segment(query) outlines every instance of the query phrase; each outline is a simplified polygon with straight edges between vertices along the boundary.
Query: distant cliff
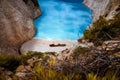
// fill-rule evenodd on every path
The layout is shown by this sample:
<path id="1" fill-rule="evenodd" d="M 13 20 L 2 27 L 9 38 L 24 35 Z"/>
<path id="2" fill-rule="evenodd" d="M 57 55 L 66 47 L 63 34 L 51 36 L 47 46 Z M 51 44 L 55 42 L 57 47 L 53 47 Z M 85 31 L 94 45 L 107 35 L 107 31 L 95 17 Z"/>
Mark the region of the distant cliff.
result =
<path id="1" fill-rule="evenodd" d="M 19 53 L 19 49 L 22 43 L 29 40 L 30 39 L 34 36 L 35 32 L 35 28 L 33 23 L 33 19 L 34 19 L 40 15 L 41 13 L 37 3 L 37 0 L 0 0 L 0 53 L 11 53 L 15 55 L 17 55 Z"/>
<path id="2" fill-rule="evenodd" d="M 93 10 L 93 16 L 92 14 L 93 18 L 93 21 L 97 20 L 101 14 L 102 15 L 103 15 L 108 18 L 111 18 L 117 14 L 119 14 L 120 12 L 120 0 L 84 0 L 84 4 L 89 7 L 89 8 Z"/>

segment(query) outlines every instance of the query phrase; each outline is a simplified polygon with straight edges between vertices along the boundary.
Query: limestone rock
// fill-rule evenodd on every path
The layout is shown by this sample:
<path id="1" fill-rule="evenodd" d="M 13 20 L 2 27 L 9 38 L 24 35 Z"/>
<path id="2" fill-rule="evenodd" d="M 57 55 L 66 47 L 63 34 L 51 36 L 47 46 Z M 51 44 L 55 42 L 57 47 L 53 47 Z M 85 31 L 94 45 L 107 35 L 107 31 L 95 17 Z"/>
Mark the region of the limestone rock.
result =
<path id="1" fill-rule="evenodd" d="M 37 17 L 36 16 L 40 15 L 40 11 L 38 10 L 38 6 L 36 7 L 32 1 L 34 0 L 29 0 L 29 3 L 26 3 L 22 0 L 0 0 L 0 53 L 11 53 L 15 55 L 19 55 L 17 54 L 20 53 L 19 49 L 22 44 L 26 41 L 27 41 L 33 37 L 35 33 L 35 28 L 33 23 L 33 19 Z M 37 13 L 36 11 L 37 9 Z"/>
<path id="2" fill-rule="evenodd" d="M 120 6 L 120 0 L 84 0 L 84 4 L 90 8 L 91 10 L 92 8 L 93 14 L 93 21 L 97 20 L 101 14 L 102 15 L 103 15 L 107 17 L 107 18 L 111 18 L 115 16 L 116 14 L 120 13 L 120 8 L 119 10 Z"/>
<path id="3" fill-rule="evenodd" d="M 35 62 L 40 60 L 37 58 L 39 57 L 35 57 L 35 56 L 27 60 L 27 63 L 32 67 L 33 67 Z"/>
<path id="4" fill-rule="evenodd" d="M 120 41 L 118 40 L 119 41 L 115 40 L 117 41 L 112 40 L 110 41 L 105 41 L 102 45 L 104 50 L 111 51 L 111 50 L 120 49 Z"/>
<path id="5" fill-rule="evenodd" d="M 21 78 L 25 78 L 26 74 L 26 73 L 19 72 L 15 74 L 17 76 Z"/>
<path id="6" fill-rule="evenodd" d="M 25 69 L 29 71 L 33 71 L 32 70 L 31 66 L 25 66 Z"/>
<path id="7" fill-rule="evenodd" d="M 26 71 L 25 66 L 21 65 L 16 69 L 16 72 L 22 72 Z"/>

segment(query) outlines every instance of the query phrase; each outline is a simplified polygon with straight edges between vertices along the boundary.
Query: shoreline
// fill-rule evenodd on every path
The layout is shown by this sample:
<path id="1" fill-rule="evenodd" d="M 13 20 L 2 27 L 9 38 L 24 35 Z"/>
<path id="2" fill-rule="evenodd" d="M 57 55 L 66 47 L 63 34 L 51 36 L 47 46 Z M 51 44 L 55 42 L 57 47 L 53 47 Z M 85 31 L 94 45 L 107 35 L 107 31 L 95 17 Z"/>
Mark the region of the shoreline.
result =
<path id="1" fill-rule="evenodd" d="M 26 42 L 22 45 L 20 50 L 22 54 L 24 54 L 28 52 L 28 51 L 43 52 L 54 52 L 58 53 L 62 52 L 62 51 L 67 49 L 71 49 L 75 48 L 78 44 L 78 42 L 77 41 L 67 40 L 58 40 L 50 39 L 46 39 L 38 38 L 40 39 L 36 38 L 38 39 L 34 38 L 33 39 L 27 42 Z M 54 45 L 61 44 L 65 44 L 65 46 L 61 46 L 51 47 L 50 44 L 56 44 Z"/>

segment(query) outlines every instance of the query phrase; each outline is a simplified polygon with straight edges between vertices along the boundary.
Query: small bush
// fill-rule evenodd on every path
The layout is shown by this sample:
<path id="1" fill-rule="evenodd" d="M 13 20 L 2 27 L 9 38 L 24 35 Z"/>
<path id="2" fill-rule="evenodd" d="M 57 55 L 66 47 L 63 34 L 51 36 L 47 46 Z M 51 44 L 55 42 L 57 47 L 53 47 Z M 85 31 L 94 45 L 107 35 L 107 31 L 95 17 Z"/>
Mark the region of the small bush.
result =
<path id="1" fill-rule="evenodd" d="M 20 64 L 27 65 L 27 60 L 35 56 L 39 57 L 37 58 L 42 58 L 43 57 L 43 53 L 39 52 L 35 52 L 29 51 L 28 53 L 24 55 L 24 54 L 21 55 L 17 57 L 20 62 Z"/>
<path id="2" fill-rule="evenodd" d="M 84 38 L 89 40 L 89 41 L 94 43 L 96 46 L 101 45 L 103 41 L 108 40 L 114 39 L 115 38 L 119 36 L 120 36 L 120 15 L 115 16 L 113 19 L 107 20 L 104 18 L 106 17 L 100 16 L 99 20 L 98 20 L 94 22 L 92 27 L 88 29 L 84 32 Z"/>
<path id="3" fill-rule="evenodd" d="M 23 65 L 27 65 L 27 60 L 33 57 L 33 56 L 37 56 L 38 58 L 42 58 L 43 57 L 43 53 L 37 52 L 28 52 L 27 55 L 21 54 L 23 55 L 17 56 L 15 58 L 15 56 L 7 54 L 1 53 L 0 56 L 0 66 L 5 68 L 6 69 L 13 71 L 14 70 L 20 65 L 23 64 Z"/>
<path id="4" fill-rule="evenodd" d="M 78 46 L 80 47 L 77 47 L 74 51 L 72 55 L 73 57 L 73 59 L 77 59 L 78 58 L 80 54 L 84 54 L 90 50 L 89 48 L 82 47 Z"/>
<path id="5" fill-rule="evenodd" d="M 0 66 L 5 68 L 9 70 L 15 70 L 20 63 L 18 59 L 15 57 L 11 55 L 5 54 L 0 54 Z"/>
<path id="6" fill-rule="evenodd" d="M 47 54 L 55 56 L 56 53 L 54 52 L 45 52 L 45 54 Z"/>

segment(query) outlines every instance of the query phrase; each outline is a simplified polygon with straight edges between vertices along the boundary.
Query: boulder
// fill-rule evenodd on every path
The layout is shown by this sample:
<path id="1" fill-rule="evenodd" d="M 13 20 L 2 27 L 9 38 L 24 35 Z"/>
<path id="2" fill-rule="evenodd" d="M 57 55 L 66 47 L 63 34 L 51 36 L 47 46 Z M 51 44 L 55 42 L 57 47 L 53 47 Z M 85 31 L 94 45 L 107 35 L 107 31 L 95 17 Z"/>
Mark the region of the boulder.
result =
<path id="1" fill-rule="evenodd" d="M 24 0 L 0 0 L 0 53 L 8 53 L 14 55 L 19 55 L 20 51 L 19 49 L 22 44 L 27 41 L 31 39 L 35 34 L 35 29 L 33 21 L 34 18 L 35 20 L 36 16 L 40 15 L 40 11 L 37 4 L 36 6 L 34 2 L 33 4 L 33 0 L 28 0 L 27 4 L 25 1 L 26 0 L 22 1 Z M 36 1 L 38 0 L 34 0 Z"/>

